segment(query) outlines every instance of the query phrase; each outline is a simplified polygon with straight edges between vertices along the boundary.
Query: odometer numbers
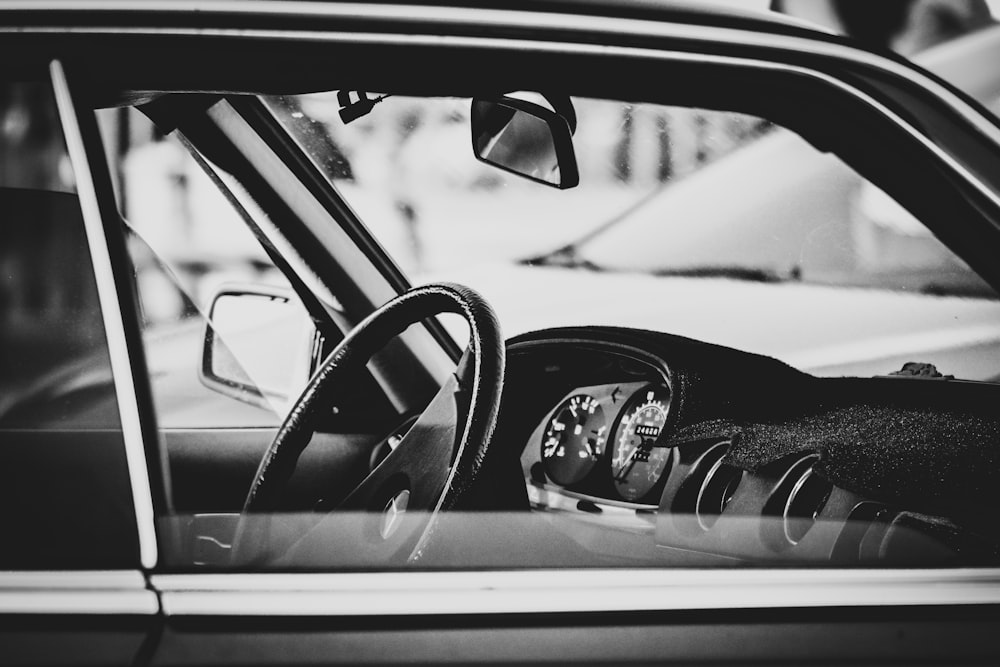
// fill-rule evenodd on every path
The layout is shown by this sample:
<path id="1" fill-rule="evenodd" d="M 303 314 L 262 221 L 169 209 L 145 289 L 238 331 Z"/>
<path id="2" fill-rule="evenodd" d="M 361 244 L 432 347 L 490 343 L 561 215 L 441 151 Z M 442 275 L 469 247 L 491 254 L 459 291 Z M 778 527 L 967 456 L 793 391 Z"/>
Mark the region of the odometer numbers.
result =
<path id="1" fill-rule="evenodd" d="M 647 495 L 661 478 L 671 458 L 672 453 L 670 448 L 658 446 L 658 441 L 666 425 L 669 414 L 670 398 L 669 390 L 664 387 L 648 387 L 636 393 L 623 413 L 613 445 L 611 459 L 612 480 L 619 497 L 629 501 L 636 501 Z"/>
<path id="2" fill-rule="evenodd" d="M 587 394 L 577 394 L 564 401 L 554 412 L 547 425 L 542 438 L 541 452 L 547 476 L 553 481 L 563 486 L 568 486 L 584 479 L 604 453 L 609 429 L 603 408 L 597 399 Z"/>

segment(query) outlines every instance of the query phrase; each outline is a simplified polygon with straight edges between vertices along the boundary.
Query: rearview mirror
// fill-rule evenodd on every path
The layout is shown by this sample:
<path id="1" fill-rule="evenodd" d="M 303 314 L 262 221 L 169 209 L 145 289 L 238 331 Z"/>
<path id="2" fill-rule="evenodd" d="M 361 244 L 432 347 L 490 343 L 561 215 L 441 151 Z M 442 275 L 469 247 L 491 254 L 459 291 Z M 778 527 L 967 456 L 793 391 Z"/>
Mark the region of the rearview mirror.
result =
<path id="1" fill-rule="evenodd" d="M 290 290 L 260 285 L 246 286 L 228 285 L 221 288 L 212 299 L 205 334 L 199 378 L 209 388 L 238 400 L 281 413 L 285 402 L 300 392 L 308 380 L 317 333 L 306 310 Z"/>
<path id="2" fill-rule="evenodd" d="M 472 138 L 474 154 L 480 161 L 534 181 L 562 189 L 574 187 L 580 182 L 572 141 L 570 124 L 564 116 L 541 105 L 506 96 L 493 100 L 474 99 L 472 103 Z"/>

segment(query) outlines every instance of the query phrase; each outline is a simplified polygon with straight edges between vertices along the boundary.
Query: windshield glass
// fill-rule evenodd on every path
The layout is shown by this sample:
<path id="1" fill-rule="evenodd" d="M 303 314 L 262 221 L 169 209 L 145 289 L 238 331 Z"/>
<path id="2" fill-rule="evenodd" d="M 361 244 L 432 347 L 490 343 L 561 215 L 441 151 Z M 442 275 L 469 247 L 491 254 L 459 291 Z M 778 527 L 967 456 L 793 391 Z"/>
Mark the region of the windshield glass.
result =
<path id="1" fill-rule="evenodd" d="M 764 119 L 737 113 L 573 98 L 577 125 L 573 138 L 581 185 L 561 192 L 478 163 L 470 147 L 469 99 L 387 97 L 368 115 L 346 125 L 341 119 L 335 93 L 265 100 L 415 284 L 445 280 L 468 284 L 494 304 L 507 337 L 551 326 L 600 324 L 664 331 L 771 356 L 817 375 L 883 375 L 913 361 L 934 364 L 944 375 L 987 381 L 1000 376 L 1000 357 L 992 353 L 1000 337 L 1000 306 L 995 293 L 916 218 L 830 153 L 822 153 L 795 134 Z"/>

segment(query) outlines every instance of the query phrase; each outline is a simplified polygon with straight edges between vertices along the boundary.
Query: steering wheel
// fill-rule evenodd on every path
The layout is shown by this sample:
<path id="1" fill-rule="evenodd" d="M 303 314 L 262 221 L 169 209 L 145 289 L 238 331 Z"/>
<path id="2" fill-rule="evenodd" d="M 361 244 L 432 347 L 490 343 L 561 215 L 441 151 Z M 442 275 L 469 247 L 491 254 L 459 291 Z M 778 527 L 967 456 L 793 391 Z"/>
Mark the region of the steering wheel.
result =
<path id="1" fill-rule="evenodd" d="M 319 416 L 352 387 L 352 380 L 378 350 L 411 325 L 443 312 L 461 315 L 469 325 L 469 344 L 456 370 L 401 439 L 367 477 L 333 510 L 332 514 L 350 513 L 354 520 L 338 525 L 337 539 L 365 559 L 390 560 L 405 554 L 411 563 L 421 559 L 432 542 L 439 512 L 451 509 L 476 478 L 491 442 L 501 397 L 505 359 L 504 342 L 495 313 L 482 296 L 463 285 L 441 283 L 415 287 L 385 303 L 356 326 L 325 359 L 291 409 L 259 464 L 241 513 L 231 553 L 233 564 L 247 564 L 263 557 L 270 534 L 270 518 L 253 515 L 276 512 L 300 456 L 313 436 Z"/>

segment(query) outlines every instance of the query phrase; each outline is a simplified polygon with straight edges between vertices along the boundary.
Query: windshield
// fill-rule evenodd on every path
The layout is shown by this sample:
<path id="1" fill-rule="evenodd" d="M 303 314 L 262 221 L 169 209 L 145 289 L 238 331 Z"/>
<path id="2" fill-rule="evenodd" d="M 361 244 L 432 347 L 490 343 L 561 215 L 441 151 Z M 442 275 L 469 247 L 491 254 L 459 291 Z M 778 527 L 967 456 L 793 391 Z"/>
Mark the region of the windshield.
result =
<path id="1" fill-rule="evenodd" d="M 832 154 L 820 152 L 797 135 L 765 119 L 732 112 L 573 98 L 577 126 L 572 139 L 579 165 L 580 187 L 560 192 L 479 163 L 470 149 L 470 99 L 386 97 L 369 115 L 347 124 L 340 119 L 335 93 L 270 99 L 266 101 L 415 284 L 445 280 L 466 284 L 480 291 L 496 308 L 507 336 L 551 326 L 604 324 L 668 332 L 771 356 L 818 375 L 886 375 L 913 361 L 934 364 L 944 375 L 987 381 L 1000 376 L 1000 359 L 989 353 L 1000 339 L 1000 306 L 992 289 L 939 241 L 920 221 Z"/>

